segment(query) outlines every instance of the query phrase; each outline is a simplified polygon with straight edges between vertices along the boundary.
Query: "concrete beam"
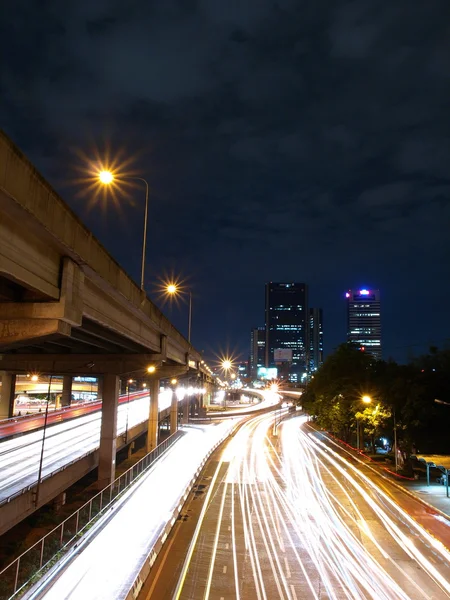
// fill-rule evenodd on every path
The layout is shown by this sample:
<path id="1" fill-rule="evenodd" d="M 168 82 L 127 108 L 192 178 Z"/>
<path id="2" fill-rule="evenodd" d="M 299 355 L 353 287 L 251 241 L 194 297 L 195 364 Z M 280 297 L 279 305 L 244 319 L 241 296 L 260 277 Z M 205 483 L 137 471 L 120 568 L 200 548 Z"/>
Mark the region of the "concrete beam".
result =
<path id="1" fill-rule="evenodd" d="M 30 228 L 26 226 L 26 235 L 23 234 L 24 220 L 10 210 L 11 204 L 11 198 L 7 196 L 1 188 L 0 182 L 0 273 L 9 279 L 28 289 L 38 293 L 40 297 L 58 300 L 60 293 L 59 287 L 60 267 L 60 257 L 58 252 L 48 244 L 46 240 L 34 235 Z"/>
<path id="2" fill-rule="evenodd" d="M 77 265 L 67 257 L 63 258 L 62 276 L 60 298 L 58 302 L 25 302 L 3 303 L 0 320 L 16 320 L 25 319 L 49 320 L 57 319 L 62 320 L 74 326 L 80 326 L 82 322 L 83 306 L 83 301 L 82 297 L 84 284 L 84 274 L 78 265 Z"/>
<path id="3" fill-rule="evenodd" d="M 2 319 L 0 322 L 0 347 L 10 345 L 19 342 L 25 342 L 31 340 L 55 335 L 70 336 L 71 331 L 71 327 L 68 323 L 55 319 Z"/>
<path id="4" fill-rule="evenodd" d="M 43 374 L 60 374 L 83 375 L 87 372 L 93 376 L 100 375 L 104 373 L 114 373 L 118 375 L 125 375 L 142 371 L 142 375 L 146 374 L 148 366 L 153 365 L 157 366 L 162 355 L 158 354 L 51 354 L 0 354 L 0 370 L 8 371 L 16 373 L 39 372 Z"/>
<path id="5" fill-rule="evenodd" d="M 159 379 L 164 379 L 175 378 L 188 372 L 189 368 L 187 365 L 180 366 L 178 365 L 162 365 L 156 367 L 154 374 L 149 374 L 149 378 L 156 377 Z"/>

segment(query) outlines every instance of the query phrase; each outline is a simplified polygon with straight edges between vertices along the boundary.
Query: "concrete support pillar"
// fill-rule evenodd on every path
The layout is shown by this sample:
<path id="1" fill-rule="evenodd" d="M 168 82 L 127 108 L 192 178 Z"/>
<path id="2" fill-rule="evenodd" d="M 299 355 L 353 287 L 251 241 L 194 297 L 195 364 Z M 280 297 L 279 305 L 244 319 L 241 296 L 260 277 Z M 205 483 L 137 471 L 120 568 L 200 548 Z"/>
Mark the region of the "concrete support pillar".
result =
<path id="1" fill-rule="evenodd" d="M 2 384 L 0 392 L 0 419 L 8 418 L 13 416 L 14 407 L 15 389 L 16 375 L 1 371 L 1 380 Z"/>
<path id="2" fill-rule="evenodd" d="M 63 375 L 63 387 L 61 397 L 61 406 L 66 407 L 71 405 L 72 395 L 72 382 L 73 380 L 71 375 Z"/>
<path id="3" fill-rule="evenodd" d="M 150 379 L 149 383 L 150 403 L 147 438 L 147 445 L 146 447 L 147 453 L 153 450 L 158 444 L 158 401 L 160 384 L 160 380 L 155 378 L 156 379 Z"/>
<path id="4" fill-rule="evenodd" d="M 170 415 L 170 433 L 171 435 L 177 431 L 178 427 L 178 399 L 174 389 L 172 392 L 172 397 Z"/>
<path id="5" fill-rule="evenodd" d="M 127 448 L 127 459 L 129 460 L 131 458 L 133 449 L 134 447 L 134 443 L 130 443 Z"/>
<path id="6" fill-rule="evenodd" d="M 112 374 L 105 374 L 103 377 L 103 389 L 104 395 L 102 409 L 101 434 L 99 452 L 98 481 L 99 488 L 102 488 L 110 484 L 115 478 L 116 454 L 117 420 L 119 389 L 119 376 Z"/>
<path id="7" fill-rule="evenodd" d="M 189 415 L 191 403 L 192 402 L 190 397 L 186 396 L 184 401 L 183 408 L 183 412 L 182 423 L 184 424 L 188 424 L 189 420 Z"/>
<path id="8" fill-rule="evenodd" d="M 61 400 L 62 396 L 59 394 L 57 394 L 55 398 L 55 410 L 59 410 L 61 407 Z"/>
<path id="9" fill-rule="evenodd" d="M 97 400 L 102 400 L 103 398 L 103 377 L 99 376 L 97 379 Z"/>
<path id="10" fill-rule="evenodd" d="M 66 492 L 63 492 L 56 496 L 53 501 L 53 505 L 55 512 L 59 512 L 66 503 Z"/>

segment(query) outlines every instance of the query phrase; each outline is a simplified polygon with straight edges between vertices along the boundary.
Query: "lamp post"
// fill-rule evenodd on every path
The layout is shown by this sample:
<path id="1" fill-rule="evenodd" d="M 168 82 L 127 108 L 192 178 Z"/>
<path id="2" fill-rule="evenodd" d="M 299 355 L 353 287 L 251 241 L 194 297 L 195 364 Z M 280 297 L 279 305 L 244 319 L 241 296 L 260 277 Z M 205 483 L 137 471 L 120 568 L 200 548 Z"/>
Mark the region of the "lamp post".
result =
<path id="1" fill-rule="evenodd" d="M 394 448 L 395 452 L 394 456 L 395 462 L 395 470 L 397 473 L 398 469 L 398 459 L 397 438 L 397 434 L 396 417 L 395 408 L 392 404 L 391 406 L 393 411 L 394 439 Z"/>
<path id="2" fill-rule="evenodd" d="M 224 372 L 226 377 L 228 376 L 228 372 L 233 368 L 232 360 L 228 359 L 230 358 L 226 358 L 222 360 L 221 365 L 222 369 Z M 228 392 L 225 392 L 224 399 L 224 408 L 226 411 L 227 405 L 226 396 Z"/>
<path id="3" fill-rule="evenodd" d="M 119 180 L 133 180 L 143 182 L 145 185 L 145 204 L 144 221 L 143 238 L 142 251 L 141 274 L 141 290 L 144 290 L 145 266 L 147 234 L 148 210 L 149 187 L 148 182 L 144 178 L 136 177 L 120 177 Z M 115 177 L 111 171 L 103 170 L 98 175 L 101 183 L 105 185 L 110 185 L 114 182 Z"/>
<path id="4" fill-rule="evenodd" d="M 360 428 L 360 423 L 358 418 L 356 416 L 357 428 L 357 449 L 360 450 L 361 441 Z M 368 395 L 364 395 L 361 397 L 361 401 L 366 404 L 370 404 L 372 402 L 372 398 Z"/>
<path id="5" fill-rule="evenodd" d="M 190 344 L 191 340 L 192 314 L 192 293 L 190 289 L 187 291 L 189 298 L 188 307 L 189 305 L 188 314 L 188 341 Z M 165 289 L 168 295 L 175 296 L 182 293 L 179 287 L 176 283 L 168 283 Z"/>
<path id="6" fill-rule="evenodd" d="M 46 408 L 45 412 L 43 433 L 41 451 L 39 466 L 37 483 L 35 495 L 34 500 L 35 507 L 38 507 L 40 488 L 42 475 L 44 454 L 44 450 L 46 435 L 50 397 L 51 392 L 52 374 L 49 377 L 49 381 L 47 397 Z"/>

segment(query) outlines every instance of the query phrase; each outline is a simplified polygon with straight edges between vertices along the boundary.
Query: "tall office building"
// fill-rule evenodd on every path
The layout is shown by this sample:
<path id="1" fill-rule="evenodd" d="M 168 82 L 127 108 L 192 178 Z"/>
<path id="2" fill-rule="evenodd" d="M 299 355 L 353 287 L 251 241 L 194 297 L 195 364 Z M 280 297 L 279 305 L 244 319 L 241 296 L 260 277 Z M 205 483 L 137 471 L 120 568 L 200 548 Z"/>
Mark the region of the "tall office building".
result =
<path id="1" fill-rule="evenodd" d="M 379 290 L 359 289 L 361 290 L 348 290 L 345 295 L 347 300 L 347 337 L 348 341 L 357 345 L 357 347 L 369 353 L 378 360 L 382 358 L 381 335 L 381 325 L 380 294 Z"/>
<path id="2" fill-rule="evenodd" d="M 250 376 L 255 380 L 257 376 L 258 368 L 265 366 L 265 348 L 266 340 L 265 327 L 259 327 L 251 330 L 250 362 Z"/>
<path id="3" fill-rule="evenodd" d="M 323 311 L 319 308 L 309 308 L 309 373 L 313 373 L 323 364 Z"/>
<path id="4" fill-rule="evenodd" d="M 266 338 L 265 359 L 266 367 L 278 367 L 278 377 L 293 382 L 300 382 L 305 380 L 309 364 L 308 355 L 308 291 L 306 283 L 290 283 L 271 282 L 266 284 L 265 320 Z"/>

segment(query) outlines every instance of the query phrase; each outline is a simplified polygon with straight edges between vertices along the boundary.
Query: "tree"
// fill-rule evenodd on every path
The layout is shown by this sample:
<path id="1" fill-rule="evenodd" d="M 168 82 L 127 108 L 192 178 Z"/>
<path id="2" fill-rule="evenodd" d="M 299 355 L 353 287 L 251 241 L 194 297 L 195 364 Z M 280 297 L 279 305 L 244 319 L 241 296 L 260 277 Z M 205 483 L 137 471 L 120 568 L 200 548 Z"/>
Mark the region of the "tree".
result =
<path id="1" fill-rule="evenodd" d="M 355 415 L 363 395 L 371 395 L 373 372 L 375 361 L 370 355 L 349 344 L 342 344 L 325 361 L 321 368 L 317 371 L 302 397 L 302 404 L 305 409 L 316 418 L 318 425 L 340 436 L 344 441 L 349 441 L 350 436 L 356 425 Z"/>

